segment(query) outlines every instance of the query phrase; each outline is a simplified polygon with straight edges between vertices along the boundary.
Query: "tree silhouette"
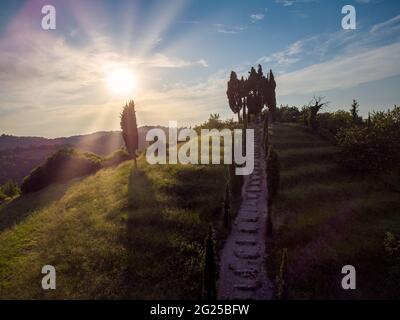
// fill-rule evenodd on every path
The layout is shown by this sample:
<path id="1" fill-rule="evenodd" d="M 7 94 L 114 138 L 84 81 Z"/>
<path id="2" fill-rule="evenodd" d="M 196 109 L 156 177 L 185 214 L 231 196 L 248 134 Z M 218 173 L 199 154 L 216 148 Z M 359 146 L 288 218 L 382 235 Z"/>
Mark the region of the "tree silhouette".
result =
<path id="1" fill-rule="evenodd" d="M 238 119 L 240 123 L 241 121 L 239 113 L 243 109 L 242 115 L 244 123 L 251 115 L 256 116 L 260 114 L 264 106 L 268 108 L 271 114 L 271 120 L 275 121 L 276 103 L 276 93 L 275 95 L 276 83 L 271 69 L 267 77 L 264 76 L 262 66 L 259 64 L 257 72 L 253 66 L 251 69 L 247 79 L 242 78 L 238 81 L 237 74 L 232 70 L 230 78 L 228 85 L 227 95 L 230 107 L 233 112 L 238 114 Z"/>
<path id="2" fill-rule="evenodd" d="M 231 216 L 230 209 L 231 211 L 230 205 L 231 199 L 230 201 L 231 194 L 230 196 L 231 190 L 230 192 L 230 187 L 229 183 L 227 183 L 225 189 L 224 208 L 224 213 L 223 217 L 224 221 L 224 227 L 227 228 L 230 226 L 231 220 Z"/>
<path id="3" fill-rule="evenodd" d="M 216 300 L 216 266 L 214 250 L 214 244 L 212 234 L 212 226 L 209 227 L 208 235 L 205 241 L 205 258 L 203 276 L 203 298 L 207 300 Z"/>
<path id="4" fill-rule="evenodd" d="M 322 107 L 328 104 L 328 102 L 321 102 L 326 98 L 324 97 L 314 97 L 312 101 L 309 104 L 308 124 L 314 129 L 316 129 L 318 125 L 317 122 L 317 115 L 319 111 L 320 111 Z"/>
<path id="5" fill-rule="evenodd" d="M 359 120 L 361 120 L 358 114 L 359 110 L 359 104 L 356 99 L 353 99 L 353 100 L 350 111 L 352 116 L 353 122 L 354 124 L 358 124 L 362 121 Z"/>
<path id="6" fill-rule="evenodd" d="M 135 105 L 133 99 L 127 104 L 125 105 L 121 114 L 121 119 L 120 124 L 124 141 L 128 152 L 134 160 L 134 164 L 135 170 L 137 167 L 137 161 L 136 157 L 137 157 L 136 153 L 138 148 L 138 131 L 136 119 L 135 109 Z"/>

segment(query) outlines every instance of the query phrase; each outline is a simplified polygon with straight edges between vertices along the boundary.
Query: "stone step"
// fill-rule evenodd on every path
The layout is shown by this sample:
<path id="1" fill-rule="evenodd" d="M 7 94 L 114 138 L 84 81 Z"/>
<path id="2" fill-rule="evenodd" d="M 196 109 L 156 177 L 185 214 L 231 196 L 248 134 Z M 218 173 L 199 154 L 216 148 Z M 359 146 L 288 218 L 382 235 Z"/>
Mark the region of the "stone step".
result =
<path id="1" fill-rule="evenodd" d="M 246 188 L 246 192 L 253 192 L 257 193 L 261 192 L 261 188 L 258 186 L 249 186 Z"/>
<path id="2" fill-rule="evenodd" d="M 248 278 L 253 279 L 257 278 L 259 272 L 257 269 L 253 268 L 249 268 L 247 269 L 239 269 L 234 271 L 234 274 L 242 278 Z"/>
<path id="3" fill-rule="evenodd" d="M 241 250 L 239 249 L 234 251 L 235 256 L 242 259 L 246 259 L 255 260 L 261 257 L 258 251 L 256 250 Z"/>
<path id="4" fill-rule="evenodd" d="M 245 239 L 247 240 L 241 239 L 239 239 L 235 241 L 236 244 L 246 246 L 254 246 L 258 243 L 257 242 L 256 240 L 251 240 Z"/>
<path id="5" fill-rule="evenodd" d="M 242 233 L 253 234 L 257 233 L 259 229 L 257 228 L 252 227 L 254 228 L 252 228 L 239 226 L 238 229 L 238 231 Z"/>
<path id="6" fill-rule="evenodd" d="M 241 282 L 233 287 L 235 287 L 235 289 L 245 291 L 255 291 L 261 287 L 261 282 L 256 280 L 251 281 Z"/>
<path id="7" fill-rule="evenodd" d="M 240 220 L 242 222 L 258 222 L 259 218 L 258 216 L 244 216 L 246 217 L 241 217 Z"/>
<path id="8" fill-rule="evenodd" d="M 257 193 L 250 193 L 246 192 L 246 198 L 249 199 L 259 199 L 259 196 L 261 196 Z"/>

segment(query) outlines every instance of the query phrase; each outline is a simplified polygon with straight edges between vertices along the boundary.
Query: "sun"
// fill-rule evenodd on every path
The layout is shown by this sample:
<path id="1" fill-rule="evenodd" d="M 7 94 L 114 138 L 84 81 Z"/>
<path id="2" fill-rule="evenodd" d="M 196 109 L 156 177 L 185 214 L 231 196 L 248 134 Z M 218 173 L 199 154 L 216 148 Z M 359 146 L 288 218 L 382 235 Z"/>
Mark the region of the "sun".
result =
<path id="1" fill-rule="evenodd" d="M 136 78 L 134 74 L 130 69 L 126 68 L 121 68 L 117 69 L 113 69 L 107 72 L 106 78 L 106 82 L 109 88 L 114 94 L 126 96 L 134 92 L 137 86 Z"/>

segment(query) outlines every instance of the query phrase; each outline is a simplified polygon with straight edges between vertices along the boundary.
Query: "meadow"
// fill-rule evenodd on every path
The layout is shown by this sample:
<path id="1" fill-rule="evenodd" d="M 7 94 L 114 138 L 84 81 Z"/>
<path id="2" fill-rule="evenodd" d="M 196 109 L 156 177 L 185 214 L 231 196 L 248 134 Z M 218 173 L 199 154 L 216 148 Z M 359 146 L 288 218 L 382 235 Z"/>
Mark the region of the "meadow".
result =
<path id="1" fill-rule="evenodd" d="M 385 250 L 384 241 L 387 231 L 398 235 L 400 231 L 400 199 L 398 191 L 392 187 L 378 174 L 359 173 L 346 169 L 339 164 L 339 152 L 338 148 L 314 134 L 304 127 L 296 124 L 274 124 L 270 129 L 270 141 L 279 155 L 281 171 L 281 181 L 279 194 L 272 208 L 272 217 L 274 229 L 274 238 L 270 241 L 271 257 L 268 263 L 269 274 L 273 278 L 277 275 L 283 248 L 288 248 L 288 291 L 289 299 L 368 299 L 398 298 L 400 290 L 398 282 L 399 271 L 391 269 L 391 262 Z M 342 268 L 345 264 L 355 266 L 357 273 L 357 290 L 346 291 L 341 288 Z"/>
<path id="2" fill-rule="evenodd" d="M 117 167 L 102 169 L 92 176 L 77 178 L 67 183 L 53 185 L 35 193 L 24 195 L 0 206 L 0 298 L 7 299 L 193 299 L 201 298 L 201 288 L 205 237 L 210 224 L 214 226 L 216 246 L 220 246 L 227 232 L 223 227 L 222 210 L 228 169 L 224 166 L 202 165 L 149 165 L 141 156 L 137 171 L 132 169 L 132 161 L 125 161 Z M 48 264 L 55 266 L 57 273 L 57 290 L 44 291 L 41 287 L 41 268 Z"/>

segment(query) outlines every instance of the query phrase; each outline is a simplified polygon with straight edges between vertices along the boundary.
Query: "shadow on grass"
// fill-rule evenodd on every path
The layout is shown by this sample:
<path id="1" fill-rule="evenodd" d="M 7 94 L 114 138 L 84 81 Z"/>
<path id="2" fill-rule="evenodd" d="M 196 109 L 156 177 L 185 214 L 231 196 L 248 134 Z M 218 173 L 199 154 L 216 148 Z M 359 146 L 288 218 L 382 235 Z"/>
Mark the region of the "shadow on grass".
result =
<path id="1" fill-rule="evenodd" d="M 40 191 L 21 196 L 0 207 L 0 231 L 1 231 L 21 222 L 35 212 L 62 198 L 72 183 L 68 183 L 66 184 L 60 184 L 52 185 Z"/>

